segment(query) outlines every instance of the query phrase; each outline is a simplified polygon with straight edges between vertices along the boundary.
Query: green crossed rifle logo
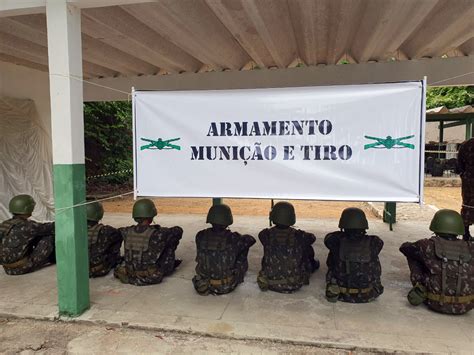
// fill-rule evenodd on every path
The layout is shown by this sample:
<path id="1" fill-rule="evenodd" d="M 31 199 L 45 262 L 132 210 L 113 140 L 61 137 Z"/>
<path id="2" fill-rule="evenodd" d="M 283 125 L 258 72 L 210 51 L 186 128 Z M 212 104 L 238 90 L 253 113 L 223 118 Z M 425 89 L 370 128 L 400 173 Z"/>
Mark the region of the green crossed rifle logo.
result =
<path id="1" fill-rule="evenodd" d="M 181 150 L 181 147 L 178 145 L 170 143 L 173 142 L 180 140 L 180 138 L 176 138 L 165 140 L 164 141 L 161 137 L 156 140 L 149 139 L 145 138 L 141 138 L 142 141 L 148 142 L 148 144 L 142 145 L 139 150 L 147 150 L 145 149 L 154 150 L 168 150 L 172 149 L 177 150 Z"/>
<path id="2" fill-rule="evenodd" d="M 410 143 L 402 142 L 405 140 L 415 137 L 414 135 L 407 136 L 398 138 L 392 138 L 390 135 L 385 138 L 374 137 L 365 135 L 364 138 L 371 140 L 375 140 L 375 142 L 364 145 L 364 151 L 371 148 L 378 149 L 400 149 L 402 148 L 415 149 L 415 145 Z"/>

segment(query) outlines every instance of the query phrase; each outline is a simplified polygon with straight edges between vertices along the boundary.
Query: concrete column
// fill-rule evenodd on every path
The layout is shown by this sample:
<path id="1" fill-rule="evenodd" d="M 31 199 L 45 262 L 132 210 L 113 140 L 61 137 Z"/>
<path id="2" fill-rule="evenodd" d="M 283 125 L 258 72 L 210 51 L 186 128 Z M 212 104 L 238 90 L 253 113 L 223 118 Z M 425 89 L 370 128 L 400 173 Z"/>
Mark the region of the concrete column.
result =
<path id="1" fill-rule="evenodd" d="M 56 217 L 55 221 L 58 294 L 59 314 L 71 316 L 79 315 L 89 308 L 88 252 L 85 206 L 70 208 L 85 201 L 85 178 L 83 104 L 81 26 L 81 14 L 79 9 L 63 0 L 49 0 L 46 5 L 50 83 L 54 186 Z"/>

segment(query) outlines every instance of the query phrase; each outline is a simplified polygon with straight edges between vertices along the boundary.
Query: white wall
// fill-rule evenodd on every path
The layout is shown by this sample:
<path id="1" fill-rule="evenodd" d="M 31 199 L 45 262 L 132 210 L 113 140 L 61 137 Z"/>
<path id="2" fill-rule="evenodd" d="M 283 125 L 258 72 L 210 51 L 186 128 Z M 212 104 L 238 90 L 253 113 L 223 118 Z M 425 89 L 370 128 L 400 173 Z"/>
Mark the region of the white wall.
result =
<path id="1" fill-rule="evenodd" d="M 40 123 L 51 138 L 51 121 L 49 93 L 49 78 L 48 73 L 4 62 L 0 62 L 0 96 L 4 96 L 21 99 L 30 99 L 34 101 Z"/>
<path id="2" fill-rule="evenodd" d="M 465 134 L 466 130 L 465 125 L 460 125 L 462 126 L 457 126 L 444 129 L 443 136 L 443 141 L 450 143 L 461 143 L 465 141 Z M 438 142 L 439 140 L 439 122 L 427 122 L 426 126 L 426 130 L 425 141 L 427 143 L 431 141 Z"/>

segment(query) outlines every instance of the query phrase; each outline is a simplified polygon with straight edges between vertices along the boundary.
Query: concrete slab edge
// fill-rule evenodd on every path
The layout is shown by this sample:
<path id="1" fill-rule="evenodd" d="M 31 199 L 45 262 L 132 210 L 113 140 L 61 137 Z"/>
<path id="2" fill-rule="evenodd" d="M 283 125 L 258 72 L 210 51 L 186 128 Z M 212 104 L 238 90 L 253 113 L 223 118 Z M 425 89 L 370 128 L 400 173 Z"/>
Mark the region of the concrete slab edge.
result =
<path id="1" fill-rule="evenodd" d="M 356 351 L 377 353 L 384 354 L 425 354 L 428 352 L 416 352 L 390 348 L 352 345 L 333 342 L 317 341 L 319 340 L 310 341 L 286 339 L 282 338 L 278 339 L 267 337 L 250 336 L 226 335 L 221 333 L 207 332 L 190 329 L 184 329 L 162 326 L 152 326 L 136 324 L 131 324 L 127 322 L 111 322 L 104 320 L 89 320 L 65 317 L 57 315 L 53 316 L 23 315 L 4 313 L 0 313 L 0 318 L 15 319 L 23 319 L 47 322 L 60 322 L 106 326 L 116 328 L 125 328 L 138 330 L 155 331 L 166 333 L 174 333 L 178 334 L 199 336 L 226 340 L 255 341 L 262 341 L 270 343 L 306 346 L 310 346 L 323 349 L 338 349 L 350 351 Z"/>
<path id="2" fill-rule="evenodd" d="M 364 204 L 377 218 L 382 219 L 383 219 L 383 210 L 376 207 L 373 202 L 364 202 Z"/>

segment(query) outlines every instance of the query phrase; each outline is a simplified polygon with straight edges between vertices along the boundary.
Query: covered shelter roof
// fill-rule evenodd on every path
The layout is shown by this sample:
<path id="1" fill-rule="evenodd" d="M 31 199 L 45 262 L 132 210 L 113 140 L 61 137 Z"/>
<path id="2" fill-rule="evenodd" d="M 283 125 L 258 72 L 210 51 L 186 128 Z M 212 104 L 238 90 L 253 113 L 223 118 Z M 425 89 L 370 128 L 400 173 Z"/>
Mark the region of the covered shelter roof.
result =
<path id="1" fill-rule="evenodd" d="M 0 60 L 1 90 L 15 92 L 15 96 L 30 96 L 27 89 L 37 84 L 37 91 L 43 93 L 49 86 L 50 120 L 52 142 L 55 203 L 55 227 L 59 313 L 70 316 L 80 314 L 90 307 L 86 220 L 84 211 L 85 185 L 83 101 L 126 100 L 132 87 L 144 90 L 224 89 L 352 84 L 428 79 L 428 84 L 459 85 L 474 83 L 474 0 L 154 0 L 0 0 Z"/>
<path id="2" fill-rule="evenodd" d="M 358 0 L 161 0 L 157 1 L 117 0 L 70 0 L 82 10 L 82 23 L 83 73 L 85 78 L 132 77 L 167 74 L 230 71 L 255 69 L 334 65 L 340 63 L 398 62 L 414 60 L 473 56 L 474 52 L 474 2 L 469 0 L 372 1 Z M 0 60 L 48 72 L 48 51 L 45 9 L 46 0 L 13 1 L 5 0 L 0 8 Z"/>
<path id="3" fill-rule="evenodd" d="M 474 107 L 471 105 L 465 105 L 465 106 L 449 109 L 445 106 L 438 107 L 426 110 L 427 121 L 451 121 L 469 119 L 474 118 Z"/>

